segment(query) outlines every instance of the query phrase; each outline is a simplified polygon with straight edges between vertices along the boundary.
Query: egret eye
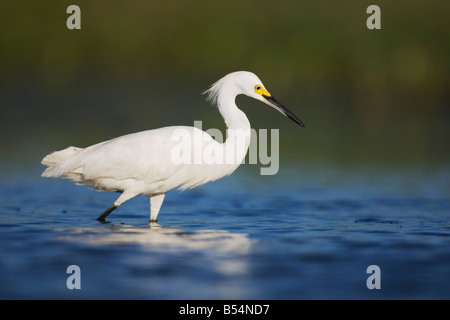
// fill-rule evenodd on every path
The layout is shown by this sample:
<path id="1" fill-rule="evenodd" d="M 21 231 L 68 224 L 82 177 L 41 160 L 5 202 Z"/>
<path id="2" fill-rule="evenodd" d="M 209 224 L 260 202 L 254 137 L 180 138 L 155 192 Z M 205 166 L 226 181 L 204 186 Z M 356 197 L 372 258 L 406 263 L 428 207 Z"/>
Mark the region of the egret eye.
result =
<path id="1" fill-rule="evenodd" d="M 260 85 L 256 85 L 255 88 L 256 91 L 258 91 L 262 88 L 261 87 Z"/>

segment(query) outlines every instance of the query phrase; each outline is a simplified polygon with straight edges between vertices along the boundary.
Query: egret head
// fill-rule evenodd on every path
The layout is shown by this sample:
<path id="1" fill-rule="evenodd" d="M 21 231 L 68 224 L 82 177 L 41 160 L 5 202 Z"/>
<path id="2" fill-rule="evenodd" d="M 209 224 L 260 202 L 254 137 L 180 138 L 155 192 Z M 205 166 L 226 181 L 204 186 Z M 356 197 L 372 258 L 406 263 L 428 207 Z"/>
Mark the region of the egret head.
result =
<path id="1" fill-rule="evenodd" d="M 208 94 L 208 99 L 214 102 L 217 102 L 220 92 L 226 90 L 235 95 L 243 94 L 263 102 L 272 107 L 304 128 L 305 124 L 267 91 L 259 78 L 253 73 L 245 71 L 239 71 L 228 74 L 211 86 L 211 88 L 204 92 Z"/>

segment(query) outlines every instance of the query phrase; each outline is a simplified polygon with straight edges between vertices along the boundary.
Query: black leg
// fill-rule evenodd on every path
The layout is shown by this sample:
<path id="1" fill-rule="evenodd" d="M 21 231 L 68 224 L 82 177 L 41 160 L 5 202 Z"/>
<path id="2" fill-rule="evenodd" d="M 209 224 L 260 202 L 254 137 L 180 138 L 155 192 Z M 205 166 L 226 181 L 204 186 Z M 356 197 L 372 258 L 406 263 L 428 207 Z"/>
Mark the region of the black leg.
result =
<path id="1" fill-rule="evenodd" d="M 104 222 L 106 217 L 119 206 L 116 205 L 114 204 L 112 205 L 101 215 L 96 219 L 99 221 Z"/>

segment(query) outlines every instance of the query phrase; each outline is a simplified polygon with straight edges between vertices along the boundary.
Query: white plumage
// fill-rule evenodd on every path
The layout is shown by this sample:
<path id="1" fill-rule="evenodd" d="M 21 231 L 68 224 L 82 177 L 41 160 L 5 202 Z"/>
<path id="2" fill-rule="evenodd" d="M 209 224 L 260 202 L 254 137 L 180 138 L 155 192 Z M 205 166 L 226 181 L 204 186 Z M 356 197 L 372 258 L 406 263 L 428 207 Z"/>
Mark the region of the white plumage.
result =
<path id="1" fill-rule="evenodd" d="M 48 168 L 42 173 L 42 177 L 67 178 L 78 184 L 83 184 L 99 190 L 121 192 L 120 197 L 97 219 L 103 222 L 106 216 L 124 202 L 140 194 L 150 195 L 150 221 L 156 221 L 161 206 L 166 192 L 176 188 L 184 189 L 191 188 L 219 179 L 232 173 L 240 164 L 246 155 L 250 141 L 250 124 L 246 116 L 235 104 L 236 95 L 243 94 L 265 102 L 304 127 L 303 123 L 272 96 L 266 90 L 257 76 L 249 72 L 241 71 L 228 74 L 210 87 L 206 92 L 209 100 L 216 104 L 227 125 L 227 139 L 223 144 L 215 141 L 210 135 L 195 127 L 179 126 L 167 127 L 130 134 L 96 144 L 86 148 L 70 147 L 47 155 L 41 162 Z M 204 158 L 209 155 L 220 155 L 224 161 L 213 161 Z"/>

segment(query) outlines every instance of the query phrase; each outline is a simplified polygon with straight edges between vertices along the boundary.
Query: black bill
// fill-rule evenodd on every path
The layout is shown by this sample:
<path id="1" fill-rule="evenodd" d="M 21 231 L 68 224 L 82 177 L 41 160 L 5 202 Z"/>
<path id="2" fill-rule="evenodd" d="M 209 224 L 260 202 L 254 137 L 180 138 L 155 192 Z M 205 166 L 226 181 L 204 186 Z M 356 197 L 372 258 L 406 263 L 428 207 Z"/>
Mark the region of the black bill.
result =
<path id="1" fill-rule="evenodd" d="M 306 125 L 295 115 L 290 111 L 280 102 L 272 96 L 268 96 L 263 94 L 262 96 L 268 101 L 270 106 L 271 106 L 278 111 L 298 124 L 302 127 L 306 127 Z"/>

